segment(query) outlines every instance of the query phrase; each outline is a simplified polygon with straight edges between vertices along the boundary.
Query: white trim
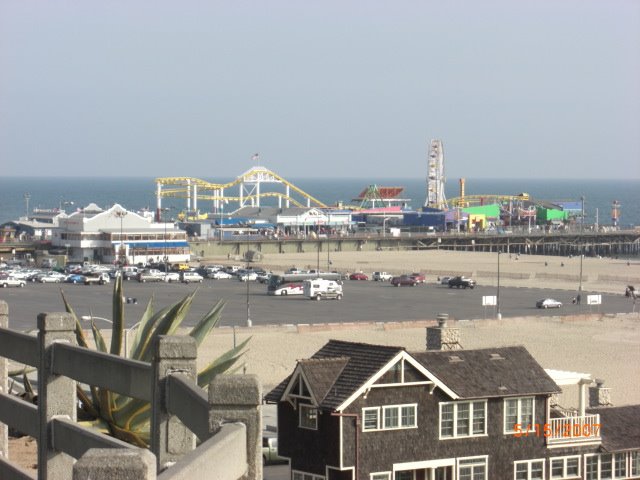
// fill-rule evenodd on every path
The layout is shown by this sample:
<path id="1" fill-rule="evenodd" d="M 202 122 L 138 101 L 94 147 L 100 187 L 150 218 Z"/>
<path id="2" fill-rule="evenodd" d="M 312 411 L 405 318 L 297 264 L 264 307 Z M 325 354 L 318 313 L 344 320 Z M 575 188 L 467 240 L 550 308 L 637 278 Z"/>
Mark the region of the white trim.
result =
<path id="1" fill-rule="evenodd" d="M 503 434 L 508 435 L 512 435 L 517 433 L 515 429 L 515 424 L 511 428 L 511 430 L 506 430 L 507 404 L 508 401 L 517 401 L 516 418 L 516 424 L 522 424 L 522 412 L 521 410 L 522 400 L 528 399 L 532 399 L 532 418 L 530 431 L 534 428 L 536 416 L 535 414 L 536 400 L 536 396 L 524 396 L 522 397 L 509 397 L 503 399 Z M 526 431 L 526 425 L 522 425 L 522 431 Z"/>
<path id="2" fill-rule="evenodd" d="M 400 404 L 386 405 L 374 407 L 363 407 L 361 413 L 361 432 L 365 432 L 399 430 L 418 428 L 418 403 L 410 403 L 408 404 Z M 394 427 L 385 427 L 385 412 L 392 409 L 397 410 L 398 416 L 398 426 Z M 402 409 L 406 407 L 413 407 L 414 413 L 414 422 L 412 425 L 404 426 L 402 424 Z M 375 411 L 377 416 L 376 423 L 376 428 L 372 428 L 366 429 L 365 426 L 366 421 L 365 419 L 366 411 Z"/>
<path id="3" fill-rule="evenodd" d="M 362 420 L 362 432 L 366 432 L 375 431 L 381 430 L 381 407 L 363 407 L 361 416 Z M 366 428 L 366 415 L 367 411 L 376 411 L 376 428 Z"/>
<path id="4" fill-rule="evenodd" d="M 582 461 L 581 455 L 569 455 L 553 457 L 549 457 L 549 478 L 553 480 L 573 479 L 577 477 L 581 477 L 582 467 Z M 567 475 L 567 461 L 570 459 L 577 459 L 578 463 L 578 471 L 577 475 Z M 558 460 L 562 460 L 562 466 L 563 472 L 561 477 L 553 477 L 553 462 Z"/>
<path id="5" fill-rule="evenodd" d="M 324 476 L 315 474 L 298 470 L 293 470 L 292 468 L 291 473 L 291 479 L 294 480 L 295 478 L 295 474 L 298 474 L 302 475 L 302 480 L 304 480 L 304 476 L 308 475 L 312 477 L 312 480 L 324 480 L 327 478 Z"/>
<path id="6" fill-rule="evenodd" d="M 543 480 L 546 478 L 545 474 L 545 470 L 546 458 L 538 458 L 536 459 L 519 460 L 513 462 L 513 476 L 514 480 L 516 479 L 517 466 L 523 464 L 527 464 L 527 480 L 532 480 L 531 473 L 532 463 L 540 463 L 542 466 L 542 475 L 541 480 Z"/>
<path id="7" fill-rule="evenodd" d="M 280 401 L 287 400 L 290 398 L 288 397 L 299 399 L 301 398 L 310 400 L 314 405 L 318 406 L 319 404 L 314 394 L 299 363 L 295 369 L 288 384 L 284 391 Z M 303 380 L 307 389 L 310 393 L 311 397 L 307 397 L 297 394 L 291 394 L 291 390 L 293 386 L 299 379 Z"/>
<path id="8" fill-rule="evenodd" d="M 436 386 L 442 389 L 444 393 L 448 395 L 451 399 L 456 400 L 460 397 L 442 382 L 422 365 L 405 351 L 401 351 L 395 356 L 375 374 L 371 377 L 340 405 L 335 409 L 340 413 L 368 389 L 372 387 L 389 369 L 402 359 L 407 361 L 429 380 L 436 384 Z M 409 386 L 412 384 L 402 384 L 402 386 Z"/>
<path id="9" fill-rule="evenodd" d="M 485 468 L 485 476 L 484 480 L 489 480 L 488 465 L 488 455 L 484 455 L 480 456 L 460 457 L 456 459 L 455 474 L 455 478 L 460 478 L 460 462 L 470 460 L 478 460 L 478 465 L 469 465 L 472 466 L 480 466 L 480 460 L 484 460 L 482 464 Z"/>
<path id="10" fill-rule="evenodd" d="M 344 438 L 343 421 L 344 417 L 340 416 L 339 417 L 339 465 L 340 469 L 344 469 L 344 448 L 343 450 L 344 441 L 343 436 Z"/>
<path id="11" fill-rule="evenodd" d="M 421 469 L 443 467 L 450 466 L 455 468 L 456 462 L 456 457 L 449 458 L 430 460 L 409 462 L 399 463 L 393 465 L 393 472 L 398 471 L 414 469 Z"/>

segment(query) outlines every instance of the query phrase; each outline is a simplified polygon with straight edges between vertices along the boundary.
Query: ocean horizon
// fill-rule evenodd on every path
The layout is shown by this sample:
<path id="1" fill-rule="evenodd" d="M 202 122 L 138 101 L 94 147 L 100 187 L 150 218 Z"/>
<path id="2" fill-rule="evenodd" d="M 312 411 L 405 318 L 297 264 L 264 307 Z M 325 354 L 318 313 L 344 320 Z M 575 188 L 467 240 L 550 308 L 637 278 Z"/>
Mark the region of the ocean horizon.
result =
<path id="1" fill-rule="evenodd" d="M 93 203 L 105 209 L 116 203 L 132 210 L 155 209 L 156 177 L 4 177 L 0 178 L 0 224 L 25 216 L 28 202 L 28 210 L 62 208 L 69 212 Z M 640 225 L 640 179 L 605 180 L 585 179 L 527 179 L 510 178 L 500 179 L 478 178 L 465 178 L 465 195 L 515 195 L 526 192 L 535 200 L 554 201 L 579 201 L 584 196 L 586 222 L 602 225 L 612 225 L 611 210 L 613 201 L 618 201 L 620 205 L 619 227 L 626 228 Z M 327 205 L 346 204 L 355 204 L 354 199 L 369 185 L 404 187 L 400 197 L 408 200 L 406 205 L 417 210 L 424 204 L 426 196 L 426 178 L 286 178 L 289 182 Z M 445 188 L 445 196 L 449 199 L 460 196 L 459 180 L 447 180 Z M 186 208 L 186 199 L 162 198 L 162 206 L 170 206 L 180 210 Z M 198 206 L 201 212 L 212 211 L 212 202 L 199 199 Z M 230 182 L 235 178 L 219 178 L 197 177 L 203 180 L 218 183 Z M 238 195 L 238 186 L 225 190 L 226 195 Z M 235 207 L 231 202 L 224 211 L 233 211 Z M 274 186 L 273 190 L 284 192 L 284 186 Z M 263 205 L 276 204 L 272 202 L 263 201 Z"/>

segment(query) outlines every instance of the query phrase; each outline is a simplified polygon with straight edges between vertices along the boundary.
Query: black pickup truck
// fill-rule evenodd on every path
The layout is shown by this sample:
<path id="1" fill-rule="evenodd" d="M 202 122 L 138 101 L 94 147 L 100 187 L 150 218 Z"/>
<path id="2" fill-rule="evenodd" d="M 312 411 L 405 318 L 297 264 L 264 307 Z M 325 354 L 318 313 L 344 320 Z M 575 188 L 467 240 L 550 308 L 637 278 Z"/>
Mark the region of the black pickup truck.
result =
<path id="1" fill-rule="evenodd" d="M 467 288 L 473 289 L 476 283 L 475 280 L 461 276 L 457 276 L 450 279 L 448 283 L 449 288 L 453 288 L 453 287 L 466 289 Z"/>

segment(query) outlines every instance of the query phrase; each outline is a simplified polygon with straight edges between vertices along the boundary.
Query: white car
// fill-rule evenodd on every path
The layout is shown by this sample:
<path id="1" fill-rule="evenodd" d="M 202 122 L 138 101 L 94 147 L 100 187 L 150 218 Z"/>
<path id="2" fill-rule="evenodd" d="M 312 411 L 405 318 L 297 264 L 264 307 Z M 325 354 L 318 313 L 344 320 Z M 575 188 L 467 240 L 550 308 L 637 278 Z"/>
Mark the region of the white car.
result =
<path id="1" fill-rule="evenodd" d="M 374 281 L 379 281 L 383 282 L 386 281 L 390 281 L 393 277 L 392 275 L 386 272 L 374 272 L 372 277 Z"/>
<path id="2" fill-rule="evenodd" d="M 230 274 L 224 271 L 220 270 L 215 272 L 211 274 L 209 274 L 209 278 L 216 279 L 229 279 L 234 277 Z"/>
<path id="3" fill-rule="evenodd" d="M 164 282 L 170 283 L 175 282 L 179 282 L 180 280 L 180 274 L 176 272 L 167 272 L 169 273 L 164 273 L 162 276 Z"/>
<path id="4" fill-rule="evenodd" d="M 202 283 L 203 279 L 203 277 L 197 273 L 195 272 L 182 272 L 182 282 L 187 284 L 192 283 Z"/>
<path id="5" fill-rule="evenodd" d="M 258 276 L 256 272 L 254 272 L 248 271 L 250 272 L 245 272 L 239 275 L 238 276 L 238 280 L 244 282 L 257 280 Z"/>
<path id="6" fill-rule="evenodd" d="M 553 308 L 558 308 L 558 309 L 562 307 L 562 302 L 550 298 L 546 298 L 546 299 L 539 300 L 536 304 L 537 309 L 538 308 L 544 309 Z"/>
<path id="7" fill-rule="evenodd" d="M 40 283 L 60 283 L 63 281 L 64 277 L 61 278 L 59 275 L 45 274 L 43 274 L 36 277 L 36 281 Z"/>
<path id="8" fill-rule="evenodd" d="M 7 277 L 3 279 L 0 279 L 0 287 L 5 288 L 12 286 L 23 288 L 26 284 L 25 280 L 13 277 Z"/>

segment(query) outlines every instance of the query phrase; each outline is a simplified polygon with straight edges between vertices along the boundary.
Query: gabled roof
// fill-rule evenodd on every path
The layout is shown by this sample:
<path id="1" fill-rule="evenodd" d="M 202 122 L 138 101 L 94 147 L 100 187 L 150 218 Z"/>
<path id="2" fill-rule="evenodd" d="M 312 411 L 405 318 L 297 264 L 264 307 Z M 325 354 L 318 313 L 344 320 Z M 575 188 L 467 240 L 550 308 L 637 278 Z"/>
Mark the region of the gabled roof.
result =
<path id="1" fill-rule="evenodd" d="M 340 357 L 336 358 L 316 359 L 308 359 L 299 361 L 299 365 L 305 377 L 308 381 L 308 386 L 317 400 L 319 404 L 321 404 L 340 375 L 350 360 L 346 357 Z"/>
<path id="2" fill-rule="evenodd" d="M 600 414 L 601 433 L 602 441 L 601 447 L 608 452 L 616 452 L 626 450 L 638 450 L 640 446 L 640 423 L 638 420 L 640 417 L 640 405 L 630 405 L 632 406 L 612 407 L 605 407 L 588 409 L 586 413 L 595 414 Z"/>
<path id="3" fill-rule="evenodd" d="M 304 360 L 300 361 L 305 369 L 309 371 L 317 380 L 317 384 L 309 386 L 317 397 L 319 407 L 334 409 L 341 404 L 370 378 L 381 369 L 400 352 L 405 350 L 401 347 L 392 347 L 334 340 L 331 340 L 310 358 L 315 363 Z M 279 402 L 293 376 L 290 376 L 265 396 L 265 400 L 271 402 Z M 320 397 L 320 392 L 324 392 L 324 396 Z M 339 373 L 336 371 L 342 366 Z"/>
<path id="4" fill-rule="evenodd" d="M 425 382 L 440 388 L 444 393 L 453 399 L 519 396 L 557 393 L 562 391 L 523 346 L 473 350 L 433 351 L 410 353 L 401 347 L 385 346 L 331 340 L 310 358 L 299 361 L 295 372 L 265 396 L 266 401 L 275 402 L 282 400 L 290 383 L 294 382 L 302 373 L 320 408 L 343 410 L 366 389 L 375 386 L 375 380 L 387 369 L 401 359 L 414 365 L 424 377 Z"/>
<path id="5" fill-rule="evenodd" d="M 432 351 L 410 353 L 437 378 L 461 398 L 501 397 L 517 395 L 550 394 L 562 391 L 525 348 L 521 346 L 470 350 Z"/>

